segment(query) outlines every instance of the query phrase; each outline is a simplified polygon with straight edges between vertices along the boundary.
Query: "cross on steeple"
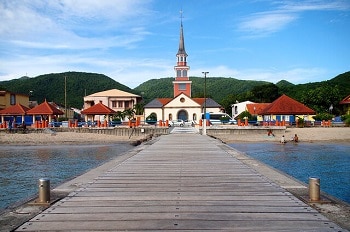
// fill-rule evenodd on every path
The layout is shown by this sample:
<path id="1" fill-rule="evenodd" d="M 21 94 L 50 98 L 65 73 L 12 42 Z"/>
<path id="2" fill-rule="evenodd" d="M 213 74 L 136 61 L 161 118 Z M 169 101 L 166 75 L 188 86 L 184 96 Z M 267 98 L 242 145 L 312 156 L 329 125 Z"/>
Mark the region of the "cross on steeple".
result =
<path id="1" fill-rule="evenodd" d="M 180 13 L 181 25 L 182 23 L 182 19 L 184 18 L 183 15 L 183 10 L 181 8 Z"/>

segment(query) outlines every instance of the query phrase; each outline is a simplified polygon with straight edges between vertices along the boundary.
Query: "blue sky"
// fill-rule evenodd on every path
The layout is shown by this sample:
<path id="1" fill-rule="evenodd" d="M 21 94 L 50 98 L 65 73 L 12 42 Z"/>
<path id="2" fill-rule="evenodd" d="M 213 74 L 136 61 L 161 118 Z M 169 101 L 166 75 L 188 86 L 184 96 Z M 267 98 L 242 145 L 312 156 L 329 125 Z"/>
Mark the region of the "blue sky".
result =
<path id="1" fill-rule="evenodd" d="M 188 53 L 188 64 L 191 68 L 189 72 L 189 76 L 203 76 L 202 71 L 209 71 L 208 77 L 229 77 L 245 80 L 263 80 L 275 83 L 283 79 L 295 84 L 329 80 L 337 75 L 350 70 L 350 0 L 306 0 L 302 1 L 264 0 L 99 0 L 0 0 L 0 81 L 14 79 L 26 75 L 33 77 L 42 74 L 75 71 L 102 73 L 129 87 L 133 88 L 150 79 L 175 76 L 174 68 L 179 39 L 180 19 L 180 12 L 182 8 L 186 52 Z"/>

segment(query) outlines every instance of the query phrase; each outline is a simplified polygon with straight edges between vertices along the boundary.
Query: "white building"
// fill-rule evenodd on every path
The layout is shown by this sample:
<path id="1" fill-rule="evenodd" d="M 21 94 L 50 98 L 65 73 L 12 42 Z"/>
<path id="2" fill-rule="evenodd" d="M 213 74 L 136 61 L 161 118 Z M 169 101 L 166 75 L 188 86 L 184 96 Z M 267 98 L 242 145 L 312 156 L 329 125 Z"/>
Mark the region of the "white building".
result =
<path id="1" fill-rule="evenodd" d="M 232 117 L 233 119 L 237 117 L 238 115 L 247 110 L 247 104 L 253 104 L 254 102 L 249 101 L 246 101 L 242 102 L 236 102 L 236 103 L 231 105 L 232 109 Z"/>

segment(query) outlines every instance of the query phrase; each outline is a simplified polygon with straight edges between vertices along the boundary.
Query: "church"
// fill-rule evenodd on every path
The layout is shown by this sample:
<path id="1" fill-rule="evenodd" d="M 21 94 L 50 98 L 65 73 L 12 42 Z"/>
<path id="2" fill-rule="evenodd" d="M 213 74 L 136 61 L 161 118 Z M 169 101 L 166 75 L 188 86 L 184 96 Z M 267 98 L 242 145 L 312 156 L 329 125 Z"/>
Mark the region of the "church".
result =
<path id="1" fill-rule="evenodd" d="M 181 19 L 180 31 L 179 48 L 176 55 L 177 61 L 175 68 L 174 66 L 175 74 L 175 79 L 173 82 L 173 90 L 174 98 L 156 98 L 144 106 L 146 119 L 152 113 L 157 115 L 157 120 L 168 121 L 180 119 L 193 121 L 198 124 L 206 107 L 206 112 L 217 113 L 221 112 L 222 106 L 210 98 L 191 98 L 191 87 L 192 81 L 190 80 L 188 75 L 190 68 L 187 64 L 187 54 L 185 50 L 185 46 L 183 28 L 182 20 Z M 204 80 L 203 78 L 203 89 L 204 87 Z"/>

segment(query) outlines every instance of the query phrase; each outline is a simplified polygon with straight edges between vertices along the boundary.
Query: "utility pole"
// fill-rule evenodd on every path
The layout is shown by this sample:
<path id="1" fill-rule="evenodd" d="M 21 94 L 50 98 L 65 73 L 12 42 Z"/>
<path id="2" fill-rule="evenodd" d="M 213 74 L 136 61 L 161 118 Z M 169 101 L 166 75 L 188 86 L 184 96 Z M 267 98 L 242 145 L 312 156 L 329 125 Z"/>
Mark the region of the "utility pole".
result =
<path id="1" fill-rule="evenodd" d="M 210 72 L 205 71 L 207 72 L 202 72 L 204 75 L 204 114 L 203 112 L 204 116 L 203 123 L 202 135 L 206 135 L 206 126 L 207 122 L 206 115 L 206 75 Z"/>
<path id="2" fill-rule="evenodd" d="M 67 97 L 66 82 L 66 75 L 65 78 L 65 89 L 63 90 L 65 90 L 64 94 L 66 95 L 64 95 L 65 99 L 65 117 L 67 120 Z"/>

